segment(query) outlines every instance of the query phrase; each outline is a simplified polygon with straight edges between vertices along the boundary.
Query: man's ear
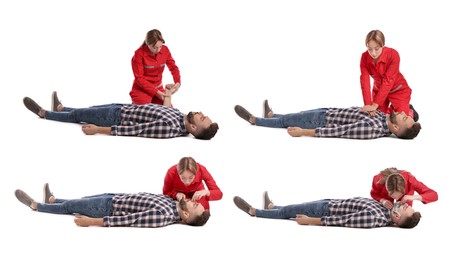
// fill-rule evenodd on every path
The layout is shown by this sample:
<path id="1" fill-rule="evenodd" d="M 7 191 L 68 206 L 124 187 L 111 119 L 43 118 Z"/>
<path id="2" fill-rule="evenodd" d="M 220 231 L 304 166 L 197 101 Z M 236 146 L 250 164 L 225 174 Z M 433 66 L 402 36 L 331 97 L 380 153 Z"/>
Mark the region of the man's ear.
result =
<path id="1" fill-rule="evenodd" d="M 182 219 L 183 220 L 185 221 L 189 218 L 190 214 L 188 211 L 182 211 L 182 216 L 183 214 Z"/>
<path id="2" fill-rule="evenodd" d="M 401 214 L 397 212 L 397 213 L 392 214 L 394 215 L 395 222 L 396 220 L 397 222 L 400 221 L 401 217 Z"/>
<path id="3" fill-rule="evenodd" d="M 392 124 L 393 132 L 395 134 L 397 134 L 399 132 L 400 128 L 398 124 Z"/>
<path id="4" fill-rule="evenodd" d="M 190 123 L 190 128 L 194 131 L 198 130 L 197 129 L 197 125 Z"/>

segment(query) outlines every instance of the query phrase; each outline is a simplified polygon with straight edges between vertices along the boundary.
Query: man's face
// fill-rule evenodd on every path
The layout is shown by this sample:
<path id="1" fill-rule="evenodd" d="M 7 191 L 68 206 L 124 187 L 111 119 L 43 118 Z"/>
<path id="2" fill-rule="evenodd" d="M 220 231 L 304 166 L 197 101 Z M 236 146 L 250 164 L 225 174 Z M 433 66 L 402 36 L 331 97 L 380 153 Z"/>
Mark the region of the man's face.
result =
<path id="1" fill-rule="evenodd" d="M 206 129 L 207 128 L 212 124 L 212 120 L 206 116 L 203 115 L 202 112 L 189 112 L 187 116 L 187 121 L 188 119 L 189 123 L 196 125 L 198 129 L 198 131 L 202 129 Z"/>
<path id="2" fill-rule="evenodd" d="M 415 211 L 413 208 L 406 203 L 400 204 L 402 203 L 396 203 L 391 211 L 391 216 L 394 217 L 401 219 L 399 221 L 399 222 L 403 222 L 405 218 L 410 217 L 412 216 Z"/>
<path id="3" fill-rule="evenodd" d="M 400 131 L 398 132 L 402 133 L 407 129 L 412 127 L 415 122 L 414 119 L 409 116 L 408 116 L 403 112 L 392 112 L 389 118 L 391 123 L 398 126 L 400 129 Z"/>
<path id="4" fill-rule="evenodd" d="M 180 209 L 190 214 L 190 218 L 201 215 L 205 210 L 203 206 L 199 203 L 188 199 L 186 200 L 182 198 L 179 202 L 179 205 Z"/>

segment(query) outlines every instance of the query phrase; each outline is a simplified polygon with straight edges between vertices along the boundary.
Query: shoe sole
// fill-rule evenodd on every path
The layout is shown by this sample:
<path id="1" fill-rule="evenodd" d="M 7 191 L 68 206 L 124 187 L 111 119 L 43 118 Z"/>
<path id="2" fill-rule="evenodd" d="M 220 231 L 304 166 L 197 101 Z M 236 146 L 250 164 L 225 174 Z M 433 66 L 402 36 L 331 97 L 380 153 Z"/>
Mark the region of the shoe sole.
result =
<path id="1" fill-rule="evenodd" d="M 24 104 L 27 109 L 41 118 L 41 116 L 39 114 L 40 110 L 42 109 L 41 106 L 32 99 L 28 97 L 24 97 L 23 100 L 23 102 Z M 39 111 L 34 111 L 36 109 Z"/>
<path id="2" fill-rule="evenodd" d="M 49 185 L 45 184 L 43 187 L 43 201 L 42 199 L 43 203 L 48 203 L 49 201 L 47 202 L 46 196 L 47 194 L 47 186 Z"/>

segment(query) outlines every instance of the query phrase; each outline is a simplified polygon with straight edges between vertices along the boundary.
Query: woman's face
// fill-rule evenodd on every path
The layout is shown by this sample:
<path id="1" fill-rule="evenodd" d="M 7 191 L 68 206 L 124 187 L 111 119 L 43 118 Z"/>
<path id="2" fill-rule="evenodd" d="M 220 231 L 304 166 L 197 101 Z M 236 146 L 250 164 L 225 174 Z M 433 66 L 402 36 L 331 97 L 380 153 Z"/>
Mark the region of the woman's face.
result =
<path id="1" fill-rule="evenodd" d="M 380 46 L 376 41 L 372 40 L 370 40 L 367 45 L 368 52 L 372 58 L 376 60 L 377 59 L 379 58 L 382 52 L 384 46 Z"/>
<path id="2" fill-rule="evenodd" d="M 158 53 L 161 49 L 163 45 L 163 42 L 162 41 L 158 41 L 154 44 L 147 45 L 149 49 L 154 55 L 158 54 Z"/>
<path id="3" fill-rule="evenodd" d="M 188 170 L 184 170 L 181 174 L 179 174 L 181 181 L 187 186 L 189 186 L 193 181 L 195 177 L 195 174 Z"/>

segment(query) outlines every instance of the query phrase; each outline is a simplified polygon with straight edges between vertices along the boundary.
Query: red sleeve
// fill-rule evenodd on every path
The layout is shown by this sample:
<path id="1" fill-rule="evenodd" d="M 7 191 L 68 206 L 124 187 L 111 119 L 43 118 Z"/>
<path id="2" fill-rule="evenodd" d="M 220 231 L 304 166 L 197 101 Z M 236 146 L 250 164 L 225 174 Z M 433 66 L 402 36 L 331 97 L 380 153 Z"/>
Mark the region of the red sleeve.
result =
<path id="1" fill-rule="evenodd" d="M 153 96 L 155 96 L 158 91 L 158 89 L 152 83 L 145 79 L 144 75 L 144 61 L 143 63 L 145 53 L 142 49 L 142 45 L 135 53 L 131 61 L 131 64 L 136 84 L 145 91 L 148 95 Z"/>
<path id="2" fill-rule="evenodd" d="M 399 73 L 400 59 L 398 52 L 394 49 L 390 49 L 386 47 L 384 50 L 387 56 L 386 61 L 386 70 L 383 77 L 381 86 L 379 86 L 379 90 L 374 98 L 374 102 L 381 106 L 383 105 L 391 89 L 394 87 L 395 81 Z"/>
<path id="3" fill-rule="evenodd" d="M 426 203 L 434 202 L 438 200 L 438 196 L 437 192 L 431 189 L 418 180 L 411 174 L 409 174 L 407 178 L 407 182 L 410 186 L 410 190 L 413 190 L 421 196 L 423 204 L 428 204 Z"/>
<path id="4" fill-rule="evenodd" d="M 381 178 L 381 174 L 378 174 L 373 177 L 373 182 L 371 185 L 371 189 L 370 194 L 371 196 L 374 200 L 381 201 L 382 198 L 384 198 L 382 191 L 384 187 L 384 185 L 378 184 L 378 182 Z"/>
<path id="5" fill-rule="evenodd" d="M 171 167 L 170 167 L 165 176 L 163 188 L 163 194 L 172 197 L 175 201 L 176 199 L 176 197 L 177 193 L 174 188 L 173 186 L 174 180 L 174 176 L 178 175 L 176 165 L 175 165 Z"/>
<path id="6" fill-rule="evenodd" d="M 361 73 L 360 80 L 362 95 L 364 103 L 364 105 L 370 105 L 373 103 L 372 99 L 370 81 L 370 75 L 368 67 L 369 66 L 368 61 L 368 53 L 364 52 L 361 57 L 360 66 Z"/>
<path id="7" fill-rule="evenodd" d="M 219 200 L 222 198 L 223 194 L 219 187 L 218 187 L 216 183 L 211 175 L 205 167 L 201 165 L 199 165 L 199 170 L 201 171 L 201 175 L 203 180 L 207 187 L 210 193 L 209 197 L 209 201 L 214 200 Z"/>
<path id="8" fill-rule="evenodd" d="M 165 46 L 163 46 L 163 48 L 166 47 L 168 52 L 168 57 L 166 61 L 166 64 L 169 70 L 170 71 L 174 81 L 174 83 L 181 83 L 180 71 L 173 58 L 169 49 Z"/>

